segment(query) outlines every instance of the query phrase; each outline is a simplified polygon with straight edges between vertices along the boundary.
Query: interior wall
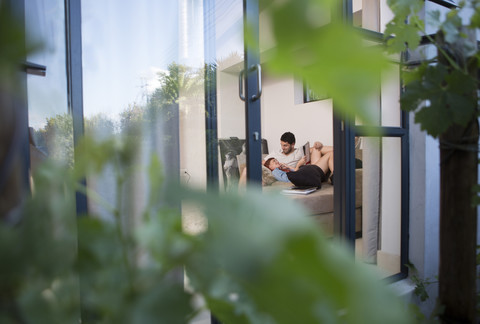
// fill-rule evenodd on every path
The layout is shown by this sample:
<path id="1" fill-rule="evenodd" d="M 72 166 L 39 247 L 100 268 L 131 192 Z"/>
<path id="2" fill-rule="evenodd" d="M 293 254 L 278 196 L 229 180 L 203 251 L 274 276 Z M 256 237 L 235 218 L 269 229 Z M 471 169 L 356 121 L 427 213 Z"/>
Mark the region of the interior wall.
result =
<path id="1" fill-rule="evenodd" d="M 231 72 L 219 71 L 217 74 L 217 94 L 218 138 L 222 138 L 237 137 L 241 139 L 245 139 L 245 104 L 239 97 L 238 72 Z"/>
<path id="2" fill-rule="evenodd" d="M 262 82 L 263 90 L 261 99 L 262 119 L 262 137 L 268 141 L 269 151 L 280 149 L 280 137 L 284 132 L 289 131 L 293 133 L 296 137 L 297 147 L 301 146 L 308 140 L 311 144 L 315 141 L 320 141 L 325 145 L 333 145 L 333 123 L 332 102 L 330 99 L 307 103 L 294 103 L 299 96 L 303 97 L 303 87 L 298 87 L 293 77 L 285 77 L 281 78 L 264 75 Z"/>

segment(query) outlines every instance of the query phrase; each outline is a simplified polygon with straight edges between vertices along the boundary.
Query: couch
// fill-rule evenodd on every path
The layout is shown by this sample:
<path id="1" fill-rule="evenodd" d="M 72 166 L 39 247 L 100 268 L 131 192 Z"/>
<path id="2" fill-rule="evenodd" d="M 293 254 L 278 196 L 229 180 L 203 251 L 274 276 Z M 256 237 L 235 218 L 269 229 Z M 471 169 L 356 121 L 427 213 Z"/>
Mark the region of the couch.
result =
<path id="1" fill-rule="evenodd" d="M 325 181 L 322 185 L 321 189 L 306 195 L 299 195 L 293 194 L 285 195 L 286 198 L 291 199 L 303 205 L 308 210 L 311 217 L 315 219 L 327 235 L 333 235 L 333 220 L 334 200 L 333 185 Z M 362 187 L 363 169 L 356 169 L 355 181 L 355 191 L 356 203 L 355 201 L 356 215 L 355 229 L 357 236 L 361 235 L 362 227 Z M 264 192 L 272 193 L 277 191 L 280 195 L 282 190 L 293 186 L 293 184 L 284 182 L 276 181 L 271 182 L 271 185 L 268 180 L 263 188 Z"/>
<path id="2" fill-rule="evenodd" d="M 333 229 L 334 225 L 333 216 L 334 202 L 333 195 L 333 185 L 325 181 L 320 189 L 308 195 L 285 195 L 286 199 L 291 199 L 303 205 L 308 210 L 310 215 L 322 228 L 327 235 L 333 235 Z M 356 211 L 356 216 L 355 229 L 357 237 L 361 236 L 362 230 L 362 194 L 363 172 L 361 167 L 362 153 L 362 149 L 355 149 L 356 162 L 361 164 L 357 165 L 356 174 L 356 182 L 355 189 L 356 201 L 355 205 Z M 220 148 L 224 150 L 225 156 L 228 151 L 236 152 L 236 162 L 235 166 L 237 174 L 242 174 L 246 164 L 245 162 L 246 158 L 245 154 L 242 150 L 242 146 L 245 140 L 241 140 L 237 138 L 232 138 L 228 139 L 222 139 Z M 292 183 L 288 183 L 276 181 L 272 175 L 270 170 L 263 166 L 263 188 L 264 192 L 278 192 L 280 195 L 282 190 L 294 185 Z M 266 140 L 262 140 L 263 159 L 267 156 L 268 150 L 268 145 Z M 243 185 L 236 180 L 235 185 Z M 225 171 L 225 165 L 223 160 L 222 163 L 223 168 Z M 225 174 L 223 179 L 228 180 Z"/>

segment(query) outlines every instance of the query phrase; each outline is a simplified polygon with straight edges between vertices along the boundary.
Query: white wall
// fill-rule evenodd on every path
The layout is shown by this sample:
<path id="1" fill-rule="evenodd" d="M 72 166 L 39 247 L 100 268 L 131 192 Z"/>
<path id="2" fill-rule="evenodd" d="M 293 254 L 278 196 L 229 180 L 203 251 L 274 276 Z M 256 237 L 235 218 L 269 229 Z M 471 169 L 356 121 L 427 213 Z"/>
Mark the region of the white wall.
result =
<path id="1" fill-rule="evenodd" d="M 280 137 L 284 132 L 289 131 L 295 135 L 298 147 L 302 145 L 307 141 L 313 142 L 318 140 L 324 143 L 324 145 L 333 145 L 333 124 L 332 101 L 328 100 L 296 104 L 300 95 L 303 99 L 302 87 L 295 84 L 293 77 L 274 78 L 264 75 L 263 80 L 263 93 L 261 98 L 262 120 L 262 137 L 267 139 L 270 151 L 280 149 Z"/>
<path id="2" fill-rule="evenodd" d="M 333 124 L 332 103 L 330 99 L 303 104 L 303 89 L 301 83 L 295 82 L 293 77 L 274 78 L 263 73 L 262 78 L 263 91 L 261 98 L 261 113 L 262 137 L 268 141 L 269 151 L 279 149 L 280 136 L 287 131 L 294 133 L 297 140 L 297 147 L 308 141 L 313 142 L 318 140 L 327 145 L 333 145 Z M 217 84 L 218 138 L 236 137 L 245 139 L 245 113 L 244 102 L 239 99 L 238 90 L 238 77 L 239 69 L 234 66 L 224 67 L 217 73 Z"/>
<path id="3" fill-rule="evenodd" d="M 218 138 L 222 138 L 237 137 L 241 139 L 245 139 L 245 106 L 244 102 L 240 100 L 239 95 L 238 72 L 227 72 L 221 71 L 217 73 L 217 106 Z"/>

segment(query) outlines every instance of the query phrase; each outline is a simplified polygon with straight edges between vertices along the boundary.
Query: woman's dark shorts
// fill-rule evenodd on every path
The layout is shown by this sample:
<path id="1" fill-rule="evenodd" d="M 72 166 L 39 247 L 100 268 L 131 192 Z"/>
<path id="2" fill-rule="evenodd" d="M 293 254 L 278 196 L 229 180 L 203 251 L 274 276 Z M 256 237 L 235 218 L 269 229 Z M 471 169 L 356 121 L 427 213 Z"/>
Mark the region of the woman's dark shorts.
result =
<path id="1" fill-rule="evenodd" d="M 322 169 L 316 165 L 308 165 L 300 166 L 299 170 L 295 171 L 288 172 L 287 175 L 288 179 L 296 186 L 301 186 L 316 187 L 321 188 L 321 183 L 327 180 L 326 176 Z"/>

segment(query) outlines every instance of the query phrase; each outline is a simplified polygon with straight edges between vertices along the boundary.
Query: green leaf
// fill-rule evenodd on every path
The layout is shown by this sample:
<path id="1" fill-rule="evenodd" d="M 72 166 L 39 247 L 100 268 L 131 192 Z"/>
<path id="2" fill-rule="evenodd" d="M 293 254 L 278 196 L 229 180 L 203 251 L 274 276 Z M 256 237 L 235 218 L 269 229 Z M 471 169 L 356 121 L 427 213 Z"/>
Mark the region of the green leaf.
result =
<path id="1" fill-rule="evenodd" d="M 387 51 L 390 53 L 398 53 L 405 50 L 407 45 L 409 49 L 413 50 L 417 48 L 420 42 L 421 36 L 420 32 L 423 32 L 424 28 L 423 22 L 417 15 L 422 8 L 422 4 L 420 1 L 410 0 L 389 0 L 387 2 L 394 15 L 393 19 L 387 23 L 386 28 L 384 33 L 387 40 Z"/>
<path id="2" fill-rule="evenodd" d="M 423 3 L 415 0 L 388 0 L 387 3 L 391 10 L 394 12 L 395 16 L 402 17 L 406 17 L 412 14 L 418 13 L 423 7 Z"/>
<path id="3" fill-rule="evenodd" d="M 437 30 L 441 23 L 440 15 L 440 11 L 438 10 L 428 11 L 428 19 L 429 25 L 432 25 L 435 29 L 435 25 Z"/>
<path id="4" fill-rule="evenodd" d="M 443 30 L 445 37 L 445 41 L 451 44 L 453 44 L 461 38 L 460 35 L 460 29 L 462 25 L 462 23 L 461 18 L 457 15 L 455 10 L 452 10 L 452 11 L 448 13 L 447 18 L 443 24 L 442 23 L 441 29 Z"/>
<path id="5" fill-rule="evenodd" d="M 437 104 L 437 102 L 431 104 L 431 106 L 425 107 L 419 110 L 415 115 L 415 122 L 421 124 L 421 129 L 427 131 L 428 134 L 434 137 L 438 137 L 442 133 L 448 129 L 451 124 L 451 115 L 439 98 L 440 104 Z"/>

